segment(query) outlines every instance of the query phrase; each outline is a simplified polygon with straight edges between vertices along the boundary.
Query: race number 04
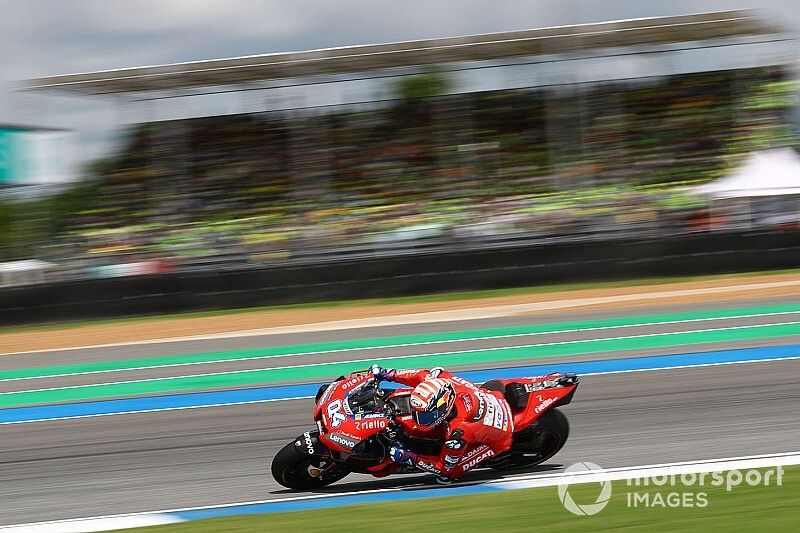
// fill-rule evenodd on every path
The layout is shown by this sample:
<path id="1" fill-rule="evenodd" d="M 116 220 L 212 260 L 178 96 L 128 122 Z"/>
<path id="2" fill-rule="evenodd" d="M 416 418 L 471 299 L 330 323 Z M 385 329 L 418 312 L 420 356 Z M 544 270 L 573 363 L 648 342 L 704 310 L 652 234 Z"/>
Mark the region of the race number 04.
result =
<path id="1" fill-rule="evenodd" d="M 342 407 L 341 400 L 337 399 L 328 404 L 327 409 L 327 413 L 332 427 L 336 428 L 340 425 L 346 420 L 346 416 L 342 412 Z"/>

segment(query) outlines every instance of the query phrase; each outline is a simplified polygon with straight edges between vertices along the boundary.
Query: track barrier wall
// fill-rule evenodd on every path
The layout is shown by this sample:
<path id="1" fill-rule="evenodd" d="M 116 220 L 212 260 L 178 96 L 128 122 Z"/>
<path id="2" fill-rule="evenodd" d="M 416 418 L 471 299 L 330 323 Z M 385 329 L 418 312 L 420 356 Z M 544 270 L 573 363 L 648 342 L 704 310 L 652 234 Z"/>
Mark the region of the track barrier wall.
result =
<path id="1" fill-rule="evenodd" d="M 641 278 L 719 274 L 800 267 L 800 231 L 696 234 L 658 238 L 508 247 L 449 253 L 428 252 L 391 258 L 353 259 L 319 264 L 216 270 L 73 281 L 0 289 L 0 325 L 10 325 L 262 306 L 336 300 L 418 295 L 438 292 L 505 288 L 557 283 L 617 280 Z"/>

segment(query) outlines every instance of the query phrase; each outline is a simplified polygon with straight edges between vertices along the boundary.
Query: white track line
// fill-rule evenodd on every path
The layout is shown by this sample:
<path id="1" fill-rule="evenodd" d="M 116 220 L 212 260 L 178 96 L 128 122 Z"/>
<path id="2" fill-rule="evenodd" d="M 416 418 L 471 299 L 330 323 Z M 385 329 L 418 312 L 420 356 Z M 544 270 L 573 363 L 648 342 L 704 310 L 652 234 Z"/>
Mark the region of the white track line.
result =
<path id="1" fill-rule="evenodd" d="M 13 525 L 0 527 L 0 532 L 13 533 L 78 533 L 102 531 L 184 522 L 176 513 L 201 510 L 228 509 L 235 507 L 297 501 L 319 500 L 369 494 L 388 494 L 402 492 L 413 492 L 414 488 L 408 489 L 398 487 L 368 490 L 350 493 L 319 494 L 278 499 L 261 500 L 202 507 L 181 508 L 141 513 L 134 513 Z M 800 464 L 800 452 L 782 453 L 703 460 L 620 467 L 570 474 L 566 480 L 571 484 L 615 480 L 639 479 L 662 476 L 709 472 L 719 472 L 788 466 Z M 490 486 L 503 490 L 515 490 L 529 488 L 555 486 L 566 481 L 563 473 L 532 474 L 472 484 Z M 441 496 L 448 496 L 448 488 L 429 487 L 442 492 Z"/>
<path id="2" fill-rule="evenodd" d="M 378 361 L 385 362 L 401 359 L 413 359 L 417 358 L 465 354 L 483 351 L 499 351 L 515 349 L 533 349 L 543 347 L 570 344 L 579 344 L 675 335 L 688 335 L 706 332 L 715 332 L 793 325 L 800 324 L 798 321 L 754 325 L 736 326 L 672 332 L 653 333 L 645 334 L 564 341 L 482 349 L 459 350 L 443 352 L 403 355 L 388 357 L 377 357 L 312 363 L 240 370 L 235 370 L 153 378 L 96 383 L 48 388 L 30 389 L 6 392 L 0 392 L 0 397 L 29 393 L 48 392 L 96 387 L 158 382 L 199 377 L 211 377 L 258 372 L 329 366 L 342 364 L 371 363 Z"/>
<path id="3" fill-rule="evenodd" d="M 800 314 L 799 310 L 767 313 L 761 313 L 720 317 L 687 319 L 658 322 L 650 322 L 581 328 L 563 329 L 559 330 L 478 337 L 402 343 L 388 345 L 356 347 L 282 354 L 272 354 L 260 356 L 240 357 L 229 359 L 220 359 L 169 364 L 146 365 L 116 369 L 69 372 L 36 376 L 0 379 L 0 382 L 6 382 L 56 378 L 72 376 L 113 373 L 204 365 L 221 364 L 245 361 L 256 361 L 266 359 L 273 359 L 371 350 L 375 351 L 389 349 L 453 343 L 491 340 L 586 332 L 682 324 L 780 316 Z M 781 324 L 792 324 L 797 322 L 757 324 L 738 327 L 763 327 Z M 674 334 L 687 332 L 661 332 L 660 334 Z M 715 331 L 713 329 L 692 330 L 695 331 Z M 535 344 L 540 347 L 545 344 Z"/>
<path id="4" fill-rule="evenodd" d="M 453 311 L 438 311 L 369 318 L 319 322 L 315 323 L 189 336 L 160 338 L 138 341 L 102 344 L 93 344 L 66 348 L 46 349 L 16 352 L 9 352 L 2 355 L 79 350 L 93 348 L 148 344 L 154 344 L 281 334 L 314 332 L 373 327 L 495 318 L 539 311 L 554 310 L 605 304 L 657 299 L 664 299 L 761 290 L 796 286 L 800 285 L 800 280 L 787 280 L 782 281 L 667 291 L 641 292 L 610 296 L 561 300 L 552 300 L 523 304 L 470 308 Z"/>

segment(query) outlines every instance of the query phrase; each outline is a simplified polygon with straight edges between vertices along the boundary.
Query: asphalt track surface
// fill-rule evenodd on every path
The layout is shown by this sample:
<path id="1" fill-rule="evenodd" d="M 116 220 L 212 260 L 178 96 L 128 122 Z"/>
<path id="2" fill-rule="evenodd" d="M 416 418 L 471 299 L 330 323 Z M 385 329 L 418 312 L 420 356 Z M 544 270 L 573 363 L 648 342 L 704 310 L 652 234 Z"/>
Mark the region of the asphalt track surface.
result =
<path id="1" fill-rule="evenodd" d="M 310 427 L 311 399 L 0 426 L 0 525 L 297 496 L 276 485 L 269 475 L 269 462 L 280 447 Z M 797 451 L 800 447 L 800 360 L 782 361 L 590 376 L 585 377 L 572 404 L 563 408 L 573 427 L 566 448 L 538 471 L 557 471 L 577 461 L 590 461 L 608 467 Z M 0 357 L 2 368 L 54 364 L 167 353 L 163 344 L 118 347 Z M 541 317 L 517 317 L 512 319 L 368 330 L 329 332 L 302 336 L 302 342 L 472 328 L 546 321 Z M 327 490 L 334 492 L 427 484 L 431 476 L 404 476 L 381 480 L 352 475 Z M 296 336 L 218 340 L 201 348 L 207 350 L 301 342 Z M 650 354 L 687 352 L 754 345 L 752 341 L 652 350 Z M 610 311 L 579 315 L 558 315 L 557 321 L 628 314 Z M 169 353 L 187 353 L 201 349 L 192 342 L 169 346 Z M 798 344 L 798 338 L 762 340 L 757 345 Z M 604 353 L 567 360 L 612 358 L 634 354 Z M 636 309 L 636 314 L 653 314 L 676 309 Z M 153 369 L 133 372 L 133 378 L 151 377 Z M 466 341 L 460 344 L 473 349 L 488 341 Z M 663 331 L 667 326 L 644 326 L 642 331 Z M 85 376 L 59 378 L 61 386 Z M 471 477 L 498 476 L 493 472 L 474 472 Z M 754 302 L 735 302 L 727 305 L 745 306 Z M 767 320 L 777 322 L 789 319 L 778 317 Z M 744 322 L 763 323 L 764 318 Z M 668 332 L 685 326 L 669 326 Z"/>

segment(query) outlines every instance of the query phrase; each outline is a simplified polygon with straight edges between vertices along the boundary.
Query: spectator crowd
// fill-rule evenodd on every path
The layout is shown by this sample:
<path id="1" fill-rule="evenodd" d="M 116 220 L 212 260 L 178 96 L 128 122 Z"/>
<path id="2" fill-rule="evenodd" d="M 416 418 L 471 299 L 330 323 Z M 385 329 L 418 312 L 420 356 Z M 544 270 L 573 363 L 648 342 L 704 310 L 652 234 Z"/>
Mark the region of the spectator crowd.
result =
<path id="1" fill-rule="evenodd" d="M 761 69 L 697 74 L 585 86 L 537 88 L 398 99 L 387 104 L 232 115 L 142 124 L 128 131 L 117 153 L 98 164 L 82 185 L 86 200 L 66 215 L 57 238 L 47 247 L 47 258 L 102 274 L 116 264 L 201 265 L 228 260 L 251 263 L 278 261 L 356 246 L 388 249 L 427 239 L 468 246 L 489 238 L 586 238 L 595 234 L 694 231 L 705 200 L 686 194 L 684 186 L 702 183 L 726 174 L 753 149 L 794 142 L 786 126 L 790 92 L 778 71 Z"/>

